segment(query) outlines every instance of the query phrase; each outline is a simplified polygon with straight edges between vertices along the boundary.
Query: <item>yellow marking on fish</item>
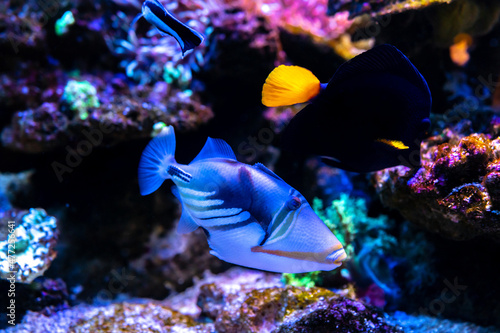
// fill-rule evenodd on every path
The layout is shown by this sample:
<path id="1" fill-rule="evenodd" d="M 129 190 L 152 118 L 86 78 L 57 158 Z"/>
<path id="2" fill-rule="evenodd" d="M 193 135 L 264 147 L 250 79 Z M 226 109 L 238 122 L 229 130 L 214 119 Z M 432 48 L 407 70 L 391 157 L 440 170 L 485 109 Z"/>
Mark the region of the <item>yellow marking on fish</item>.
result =
<path id="1" fill-rule="evenodd" d="M 312 72 L 304 68 L 297 66 L 292 66 L 280 65 L 271 72 L 265 82 L 262 92 L 262 102 L 265 106 L 272 107 L 291 105 L 299 103 L 303 103 L 308 101 L 317 95 L 320 91 L 320 82 Z"/>
<path id="2" fill-rule="evenodd" d="M 377 139 L 376 141 L 386 144 L 393 147 L 401 150 L 408 149 L 410 148 L 401 141 L 393 140 L 381 139 Z"/>
<path id="3" fill-rule="evenodd" d="M 340 243 L 324 251 L 320 252 L 305 252 L 293 251 L 271 250 L 266 249 L 262 246 L 255 246 L 251 248 L 251 252 L 256 252 L 269 254 L 294 259 L 310 261 L 319 263 L 330 264 L 335 264 L 340 265 L 341 262 L 347 258 L 346 254 L 343 255 L 335 261 L 330 260 L 325 258 L 330 254 L 334 252 L 343 248 Z"/>

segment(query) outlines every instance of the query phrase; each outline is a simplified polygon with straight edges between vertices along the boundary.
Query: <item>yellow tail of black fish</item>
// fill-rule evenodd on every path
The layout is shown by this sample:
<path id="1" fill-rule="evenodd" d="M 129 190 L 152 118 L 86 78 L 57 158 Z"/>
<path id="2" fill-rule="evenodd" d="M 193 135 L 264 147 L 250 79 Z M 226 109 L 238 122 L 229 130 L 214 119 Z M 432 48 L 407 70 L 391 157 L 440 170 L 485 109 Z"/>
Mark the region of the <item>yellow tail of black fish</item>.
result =
<path id="1" fill-rule="evenodd" d="M 320 91 L 320 82 L 310 70 L 297 66 L 292 66 L 280 65 L 271 72 L 266 80 L 262 92 L 262 103 L 266 106 L 273 107 L 297 104 L 306 102 L 316 96 Z"/>

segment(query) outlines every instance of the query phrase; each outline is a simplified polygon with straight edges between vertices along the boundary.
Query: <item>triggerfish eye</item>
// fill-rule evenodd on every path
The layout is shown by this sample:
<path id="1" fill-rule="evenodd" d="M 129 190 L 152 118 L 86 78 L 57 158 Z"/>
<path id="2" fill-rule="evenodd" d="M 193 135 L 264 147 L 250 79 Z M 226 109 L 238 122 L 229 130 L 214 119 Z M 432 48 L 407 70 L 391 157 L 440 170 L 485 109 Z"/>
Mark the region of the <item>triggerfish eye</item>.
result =
<path id="1" fill-rule="evenodd" d="M 298 209 L 301 205 L 301 201 L 300 198 L 296 197 L 297 196 L 293 196 L 289 198 L 286 204 L 287 206 L 290 210 L 294 210 Z"/>

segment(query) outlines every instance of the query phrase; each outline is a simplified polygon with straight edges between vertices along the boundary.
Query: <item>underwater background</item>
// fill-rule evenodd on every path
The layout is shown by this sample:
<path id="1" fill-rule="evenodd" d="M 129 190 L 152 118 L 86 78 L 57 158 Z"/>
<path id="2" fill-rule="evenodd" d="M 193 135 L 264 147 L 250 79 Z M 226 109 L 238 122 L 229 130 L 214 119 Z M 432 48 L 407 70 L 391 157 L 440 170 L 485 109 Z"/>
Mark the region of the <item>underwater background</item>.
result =
<path id="1" fill-rule="evenodd" d="M 205 37 L 202 43 L 184 54 L 175 38 L 162 35 L 147 19 L 134 20 L 143 10 L 140 0 L 0 0 L 0 332 L 500 332 L 500 115 L 500 0 L 199 0 L 159 1 L 170 13 Z M 140 195 L 137 171 L 142 152 L 150 140 L 170 125 L 174 126 L 177 138 L 176 161 L 187 165 L 200 151 L 208 137 L 225 139 L 241 163 L 262 163 L 299 191 L 342 244 L 348 257 L 338 269 L 298 274 L 271 273 L 233 265 L 212 255 L 203 229 L 181 235 L 176 232 L 182 206 L 170 191 L 170 180 L 150 196 Z M 326 83 L 344 62 L 380 44 L 392 44 L 404 53 L 424 76 L 432 95 L 431 125 L 420 146 L 420 167 L 397 166 L 370 173 L 353 173 L 325 165 L 317 155 L 298 156 L 281 148 L 282 133 L 290 121 L 306 104 L 266 108 L 261 102 L 263 85 L 272 69 L 281 64 L 303 66 Z M 332 133 L 345 126 L 331 121 Z M 326 144 L 349 146 L 349 139 Z M 367 92 L 360 89 L 356 95 L 362 100 Z"/>

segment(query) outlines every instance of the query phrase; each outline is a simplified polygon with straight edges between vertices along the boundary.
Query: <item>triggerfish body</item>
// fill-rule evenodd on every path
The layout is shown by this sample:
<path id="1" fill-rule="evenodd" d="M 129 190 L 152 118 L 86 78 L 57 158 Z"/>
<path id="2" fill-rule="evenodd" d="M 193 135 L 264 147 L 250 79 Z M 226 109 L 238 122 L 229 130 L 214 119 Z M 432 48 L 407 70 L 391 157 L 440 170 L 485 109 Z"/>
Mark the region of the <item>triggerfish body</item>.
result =
<path id="1" fill-rule="evenodd" d="M 137 17 L 134 22 L 138 20 L 140 17 L 144 17 L 148 22 L 155 26 L 162 35 L 169 35 L 175 38 L 182 50 L 183 55 L 189 50 L 193 49 L 203 42 L 204 38 L 201 34 L 180 21 L 172 14 L 157 0 L 146 0 L 142 6 L 142 14 Z"/>
<path id="2" fill-rule="evenodd" d="M 182 202 L 182 212 L 177 231 L 182 234 L 191 232 L 200 227 L 204 230 L 211 249 L 210 253 L 225 261 L 247 267 L 276 272 L 298 273 L 320 270 L 332 270 L 339 266 L 346 256 L 343 246 L 318 216 L 314 212 L 304 197 L 270 170 L 260 163 L 251 166 L 237 161 L 229 145 L 224 140 L 208 138 L 206 144 L 196 158 L 188 165 L 177 164 L 174 157 L 176 142 L 173 127 L 169 125 L 161 135 L 154 138 L 143 151 L 138 173 L 140 190 L 142 195 L 150 194 L 160 187 L 164 180 L 170 179 L 176 184 L 172 188 L 172 193 Z"/>
<path id="3" fill-rule="evenodd" d="M 309 70 L 296 66 L 280 66 L 274 69 L 263 86 L 262 101 L 264 105 L 272 107 L 312 101 L 291 120 L 283 134 L 283 146 L 288 150 L 308 154 L 320 155 L 327 164 L 347 170 L 359 172 L 370 172 L 398 165 L 416 167 L 420 166 L 420 144 L 430 124 L 431 94 L 424 78 L 404 54 L 392 45 L 381 45 L 359 55 L 340 66 L 328 84 L 322 84 Z"/>

